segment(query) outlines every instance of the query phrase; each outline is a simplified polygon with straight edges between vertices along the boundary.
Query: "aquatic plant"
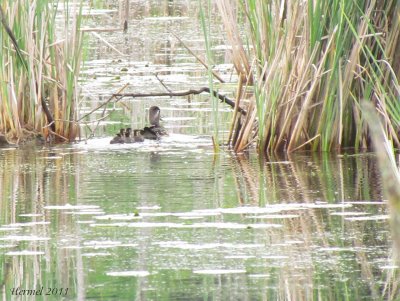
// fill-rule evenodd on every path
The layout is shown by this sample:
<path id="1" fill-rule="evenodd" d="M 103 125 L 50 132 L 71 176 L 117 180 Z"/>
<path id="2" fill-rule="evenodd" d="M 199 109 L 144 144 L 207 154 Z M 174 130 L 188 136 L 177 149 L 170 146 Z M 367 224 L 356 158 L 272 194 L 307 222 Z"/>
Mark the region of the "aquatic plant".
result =
<path id="1" fill-rule="evenodd" d="M 329 1 L 315 0 L 302 1 L 252 0 L 241 0 L 238 7 L 231 1 L 222 1 L 224 5 L 218 5 L 226 29 L 228 40 L 232 45 L 234 65 L 243 65 L 243 48 L 239 47 L 240 42 L 236 37 L 241 35 L 240 28 L 232 25 L 235 19 L 229 16 L 243 14 L 248 29 L 250 46 L 246 52 L 249 62 L 254 57 L 254 68 L 242 68 L 239 72 L 247 79 L 254 73 L 254 98 L 250 98 L 247 111 L 249 116 L 258 116 L 243 120 L 237 140 L 244 140 L 236 150 L 241 151 L 253 137 L 257 137 L 259 151 L 264 152 L 273 152 L 283 150 L 290 152 L 304 148 L 327 151 L 344 147 L 365 148 L 370 146 L 370 138 L 364 124 L 360 104 L 361 98 L 373 103 L 384 118 L 388 138 L 398 147 L 400 143 L 398 136 L 400 121 L 399 85 L 397 75 L 400 70 L 399 57 L 399 6 L 397 1 L 346 1 L 333 0 Z"/>
<path id="2" fill-rule="evenodd" d="M 0 41 L 2 50 L 0 54 L 0 67 L 2 71 L 0 75 L 0 132 L 7 133 L 8 137 L 14 139 L 21 139 L 32 134 L 41 133 L 46 137 L 51 134 L 57 141 L 71 141 L 77 136 L 79 129 L 75 121 L 77 116 L 78 87 L 77 82 L 81 61 L 82 43 L 82 34 L 80 30 L 82 18 L 82 5 L 75 1 L 71 2 L 66 0 L 62 3 L 45 0 L 28 1 L 24 0 L 3 2 L 1 8 L 1 20 Z M 57 15 L 58 11 L 62 12 L 63 16 Z"/>
<path id="3" fill-rule="evenodd" d="M 214 150 L 215 152 L 219 152 L 219 132 L 218 111 L 218 98 L 214 95 L 213 72 L 211 68 L 212 57 L 211 53 L 210 30 L 210 26 L 211 22 L 208 20 L 206 20 L 205 12 L 203 7 L 201 1 L 199 1 L 200 7 L 200 15 L 201 25 L 203 32 L 205 40 L 206 54 L 208 64 L 207 67 L 207 72 L 212 105 L 212 116 L 214 132 L 212 137 Z M 210 16 L 211 14 L 211 1 L 209 0 L 206 5 L 207 11 L 207 15 Z"/>

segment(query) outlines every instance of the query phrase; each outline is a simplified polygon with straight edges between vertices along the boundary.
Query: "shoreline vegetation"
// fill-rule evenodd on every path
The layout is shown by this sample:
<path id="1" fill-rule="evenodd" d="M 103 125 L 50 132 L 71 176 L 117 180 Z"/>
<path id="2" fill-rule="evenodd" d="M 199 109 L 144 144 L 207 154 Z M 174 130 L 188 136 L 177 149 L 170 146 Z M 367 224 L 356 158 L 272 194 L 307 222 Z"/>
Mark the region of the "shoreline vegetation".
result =
<path id="1" fill-rule="evenodd" d="M 256 142 L 258 153 L 293 152 L 298 150 L 333 151 L 349 147 L 359 150 L 371 148 L 371 138 L 360 104 L 362 100 L 372 103 L 378 112 L 388 138 L 395 147 L 399 147 L 400 117 L 399 89 L 398 77 L 400 73 L 400 28 L 397 1 L 280 1 L 244 0 L 236 2 L 222 0 L 215 3 L 206 0 L 200 16 L 206 43 L 207 61 L 202 63 L 208 70 L 209 78 L 220 80 L 212 69 L 209 25 L 212 21 L 211 12 L 216 8 L 224 25 L 227 41 L 232 50 L 232 62 L 238 75 L 235 99 L 226 98 L 234 109 L 230 134 L 227 143 L 236 152 L 241 152 Z M 1 12 L 1 44 L 0 62 L 3 72 L 0 78 L 0 133 L 6 134 L 9 140 L 20 142 L 29 136 L 36 137 L 39 133 L 47 140 L 58 142 L 73 142 L 79 135 L 79 119 L 77 108 L 79 97 L 77 81 L 79 74 L 83 48 L 81 24 L 82 20 L 82 2 L 62 2 L 55 5 L 47 0 L 26 1 L 26 0 L 4 2 Z M 188 90 L 207 92 L 223 101 L 217 87 L 209 79 L 210 87 Z M 62 12 L 64 21 L 61 25 L 56 22 L 56 14 Z M 211 100 L 215 117 L 218 110 L 217 100 Z M 125 94 L 113 94 L 113 101 L 119 101 Z M 218 141 L 218 129 L 214 130 L 214 141 Z M 194 55 L 186 45 L 177 37 L 186 49 Z"/>
<path id="2" fill-rule="evenodd" d="M 80 69 L 82 52 L 82 32 L 80 31 L 82 6 L 68 1 L 54 2 L 43 0 L 28 1 L 24 0 L 4 2 L 1 7 L 0 16 L 1 20 L 0 41 L 2 50 L 0 54 L 0 65 L 2 72 L 0 76 L 0 133 L 6 134 L 7 139 L 19 143 L 39 137 L 56 142 L 74 141 L 79 134 L 79 127 L 77 123 L 77 104 L 79 97 L 77 81 Z M 61 10 L 64 20 L 63 24 L 58 24 L 56 16 Z"/>
<path id="3" fill-rule="evenodd" d="M 260 153 L 271 153 L 279 151 L 292 152 L 301 149 L 316 151 L 335 151 L 349 146 L 357 150 L 371 148 L 371 138 L 365 122 L 360 103 L 364 100 L 373 103 L 384 125 L 386 134 L 395 147 L 399 147 L 400 103 L 400 90 L 398 81 L 400 72 L 399 7 L 397 1 L 280 1 L 246 0 L 237 2 L 222 0 L 217 5 L 225 27 L 227 40 L 232 48 L 234 65 L 240 77 L 237 102 L 241 102 L 241 95 L 245 95 L 246 87 L 253 84 L 254 97 L 250 99 L 247 110 L 247 118 L 237 115 L 234 121 L 234 131 L 240 133 L 230 141 L 236 151 L 241 152 L 254 139 L 258 139 L 258 149 Z M 248 40 L 244 40 L 237 23 L 242 18 L 247 25 Z"/>

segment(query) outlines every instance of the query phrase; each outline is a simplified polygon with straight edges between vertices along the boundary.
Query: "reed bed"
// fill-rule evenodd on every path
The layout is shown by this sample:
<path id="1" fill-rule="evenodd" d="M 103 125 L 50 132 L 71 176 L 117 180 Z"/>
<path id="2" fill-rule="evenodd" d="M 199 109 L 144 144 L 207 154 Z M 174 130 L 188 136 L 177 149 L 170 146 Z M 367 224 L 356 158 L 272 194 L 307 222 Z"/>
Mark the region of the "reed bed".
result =
<path id="1" fill-rule="evenodd" d="M 75 1 L 66 0 L 58 2 L 46 0 L 18 0 L 2 2 L 0 40 L 1 45 L 0 60 L 0 67 L 2 71 L 0 75 L 0 133 L 6 133 L 9 139 L 18 140 L 40 133 L 47 138 L 50 134 L 57 141 L 73 141 L 80 131 L 76 122 L 78 97 L 77 80 L 81 63 L 82 41 L 82 33 L 80 33 L 82 5 Z M 57 11 L 63 12 L 58 15 Z"/>
<path id="2" fill-rule="evenodd" d="M 379 113 L 390 141 L 399 148 L 400 144 L 398 136 L 400 121 L 400 112 L 398 75 L 400 70 L 399 15 L 399 6 L 397 1 L 337 1 L 310 0 L 306 1 L 250 0 L 230 1 L 224 0 L 217 6 L 225 26 L 228 40 L 232 46 L 234 65 L 244 67 L 236 69 L 243 78 L 250 79 L 254 75 L 254 97 L 249 100 L 248 116 L 239 121 L 233 131 L 241 132 L 230 142 L 238 152 L 243 151 L 253 139 L 257 138 L 259 151 L 271 153 L 284 150 L 288 152 L 304 149 L 327 151 L 350 147 L 358 149 L 371 147 L 371 141 L 360 106 L 361 98 L 373 103 Z M 243 43 L 238 37 L 243 36 L 235 22 L 242 15 L 247 25 L 248 42 L 251 47 L 244 51 Z M 245 61 L 252 62 L 253 68 L 245 68 Z M 247 55 L 247 60 L 242 56 Z"/>

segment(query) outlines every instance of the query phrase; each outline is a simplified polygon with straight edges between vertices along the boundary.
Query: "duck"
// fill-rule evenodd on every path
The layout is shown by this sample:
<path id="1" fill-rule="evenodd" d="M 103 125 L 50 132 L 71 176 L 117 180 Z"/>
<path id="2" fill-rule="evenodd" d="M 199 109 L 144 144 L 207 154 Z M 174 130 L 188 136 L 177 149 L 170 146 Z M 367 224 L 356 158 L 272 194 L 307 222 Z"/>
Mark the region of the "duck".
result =
<path id="1" fill-rule="evenodd" d="M 117 133 L 115 137 L 110 141 L 110 144 L 118 144 L 125 143 L 125 139 L 122 137 L 120 133 Z"/>
<path id="2" fill-rule="evenodd" d="M 165 136 L 168 135 L 167 131 L 160 125 L 161 113 L 160 115 L 161 109 L 157 106 L 151 106 L 149 110 L 149 119 L 150 125 L 149 127 L 145 127 L 144 129 L 140 131 L 140 133 L 145 139 L 158 140 L 161 136 Z"/>

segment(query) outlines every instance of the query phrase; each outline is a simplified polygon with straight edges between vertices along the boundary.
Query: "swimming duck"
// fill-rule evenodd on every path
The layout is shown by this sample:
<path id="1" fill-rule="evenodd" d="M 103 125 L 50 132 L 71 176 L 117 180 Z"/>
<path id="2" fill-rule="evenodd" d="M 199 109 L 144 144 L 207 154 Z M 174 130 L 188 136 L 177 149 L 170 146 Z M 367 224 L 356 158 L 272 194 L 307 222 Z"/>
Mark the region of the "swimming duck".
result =
<path id="1" fill-rule="evenodd" d="M 120 133 L 117 133 L 115 137 L 110 141 L 110 144 L 118 144 L 125 143 L 124 139 L 121 135 Z"/>
<path id="2" fill-rule="evenodd" d="M 156 140 L 160 138 L 160 136 L 163 136 L 168 135 L 167 131 L 160 125 L 160 121 L 161 117 L 160 112 L 160 108 L 157 106 L 151 106 L 149 110 L 149 121 L 151 126 L 149 127 L 145 127 L 142 131 L 141 129 L 140 133 L 145 139 L 149 139 Z"/>

